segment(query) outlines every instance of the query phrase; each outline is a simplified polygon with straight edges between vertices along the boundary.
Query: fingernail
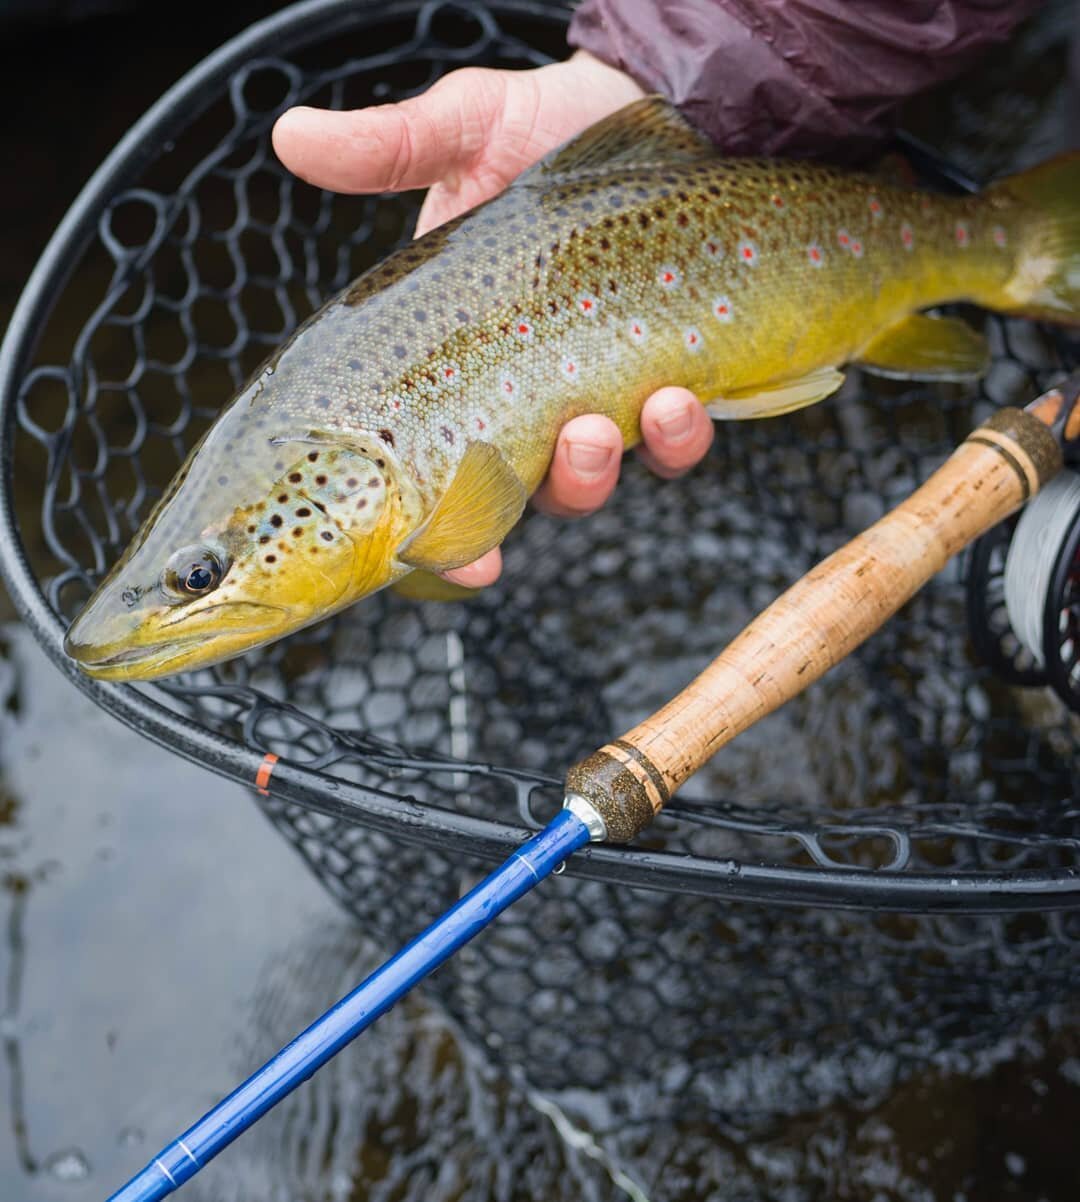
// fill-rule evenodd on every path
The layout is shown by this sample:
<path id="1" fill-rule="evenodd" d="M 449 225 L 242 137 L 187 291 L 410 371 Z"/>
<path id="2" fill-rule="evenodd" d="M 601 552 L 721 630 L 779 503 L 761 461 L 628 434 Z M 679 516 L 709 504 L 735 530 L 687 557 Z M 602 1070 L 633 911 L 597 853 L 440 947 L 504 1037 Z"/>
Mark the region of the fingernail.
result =
<path id="1" fill-rule="evenodd" d="M 570 465 L 579 476 L 587 479 L 594 478 L 602 474 L 611 462 L 613 451 L 611 447 L 587 442 L 571 442 L 567 449 L 567 459 Z"/>
<path id="2" fill-rule="evenodd" d="M 675 401 L 670 403 L 665 413 L 655 419 L 660 432 L 665 440 L 670 443 L 677 443 L 686 439 L 691 434 L 693 413 L 692 404 L 684 401 Z"/>

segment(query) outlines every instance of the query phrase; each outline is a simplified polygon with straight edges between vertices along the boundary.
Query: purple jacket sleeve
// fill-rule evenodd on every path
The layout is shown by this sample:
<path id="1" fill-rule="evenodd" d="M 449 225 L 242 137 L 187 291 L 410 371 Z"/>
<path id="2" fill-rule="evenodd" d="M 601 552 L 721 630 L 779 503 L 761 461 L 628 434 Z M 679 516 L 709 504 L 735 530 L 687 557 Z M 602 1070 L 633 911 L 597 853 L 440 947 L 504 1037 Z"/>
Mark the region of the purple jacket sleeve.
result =
<path id="1" fill-rule="evenodd" d="M 891 113 L 901 101 L 959 72 L 987 47 L 1006 38 L 1015 25 L 1039 6 L 1040 0 L 583 0 L 570 25 L 569 41 L 630 74 L 648 90 L 665 94 L 724 150 L 734 154 L 807 156 L 822 153 L 857 159 L 878 147 L 891 130 Z"/>

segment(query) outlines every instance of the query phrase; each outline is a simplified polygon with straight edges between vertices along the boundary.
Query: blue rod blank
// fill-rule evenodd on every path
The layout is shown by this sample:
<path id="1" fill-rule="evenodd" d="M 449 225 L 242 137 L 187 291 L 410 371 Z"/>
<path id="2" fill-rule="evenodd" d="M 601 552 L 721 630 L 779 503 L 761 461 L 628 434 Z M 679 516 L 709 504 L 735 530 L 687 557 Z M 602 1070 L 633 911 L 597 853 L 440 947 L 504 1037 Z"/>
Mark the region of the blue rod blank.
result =
<path id="1" fill-rule="evenodd" d="M 185 1132 L 107 1201 L 112 1202 L 153 1202 L 173 1192 L 298 1085 L 307 1079 L 419 982 L 590 839 L 585 823 L 566 809 L 461 900 L 278 1053 L 259 1070 Z"/>

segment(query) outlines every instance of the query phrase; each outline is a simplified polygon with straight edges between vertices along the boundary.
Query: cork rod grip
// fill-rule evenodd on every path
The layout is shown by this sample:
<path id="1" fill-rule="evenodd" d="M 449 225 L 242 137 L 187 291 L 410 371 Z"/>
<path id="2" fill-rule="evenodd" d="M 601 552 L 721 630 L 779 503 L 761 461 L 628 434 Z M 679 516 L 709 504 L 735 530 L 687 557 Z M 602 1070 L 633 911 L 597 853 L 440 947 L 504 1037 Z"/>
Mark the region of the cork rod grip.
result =
<path id="1" fill-rule="evenodd" d="M 1024 411 L 1005 409 L 973 433 L 932 477 L 894 510 L 815 567 L 762 612 L 697 678 L 655 714 L 572 769 L 567 778 L 568 791 L 586 798 L 603 816 L 610 841 L 625 841 L 641 831 L 686 779 L 732 738 L 800 692 L 870 636 L 963 547 L 1013 512 L 1061 468 L 1061 449 L 1044 422 Z"/>

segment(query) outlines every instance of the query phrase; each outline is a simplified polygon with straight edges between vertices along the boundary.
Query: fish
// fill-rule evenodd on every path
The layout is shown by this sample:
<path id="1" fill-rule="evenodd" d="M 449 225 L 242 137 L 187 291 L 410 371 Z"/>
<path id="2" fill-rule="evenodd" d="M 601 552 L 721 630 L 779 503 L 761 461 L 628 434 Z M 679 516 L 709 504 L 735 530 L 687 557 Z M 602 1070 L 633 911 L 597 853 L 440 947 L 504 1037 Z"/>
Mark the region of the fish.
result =
<path id="1" fill-rule="evenodd" d="M 561 424 L 580 413 L 604 413 L 616 423 L 628 448 L 639 441 L 641 405 L 659 386 L 690 388 L 719 420 L 775 417 L 824 399 L 840 387 L 846 363 L 898 378 L 970 380 L 990 364 L 985 340 L 968 323 L 925 311 L 962 300 L 1000 312 L 1076 324 L 1080 316 L 1080 154 L 1067 154 L 993 184 L 978 196 L 943 196 L 810 162 L 725 158 L 662 97 L 648 97 L 621 109 L 547 155 L 497 197 L 389 255 L 316 312 L 256 372 L 210 427 L 116 564 L 69 628 L 65 650 L 88 674 L 105 680 L 147 680 L 220 662 L 313 623 L 388 585 L 414 598 L 462 595 L 438 574 L 471 562 L 503 540 L 548 470 Z"/>

